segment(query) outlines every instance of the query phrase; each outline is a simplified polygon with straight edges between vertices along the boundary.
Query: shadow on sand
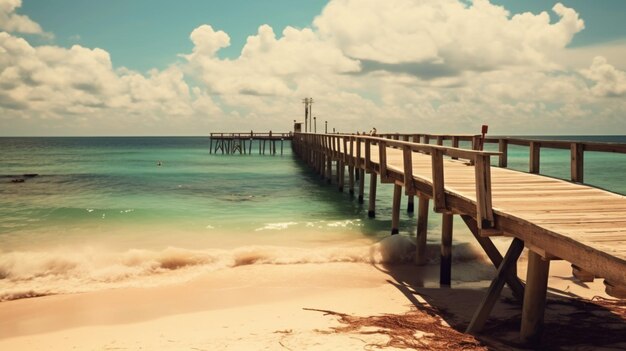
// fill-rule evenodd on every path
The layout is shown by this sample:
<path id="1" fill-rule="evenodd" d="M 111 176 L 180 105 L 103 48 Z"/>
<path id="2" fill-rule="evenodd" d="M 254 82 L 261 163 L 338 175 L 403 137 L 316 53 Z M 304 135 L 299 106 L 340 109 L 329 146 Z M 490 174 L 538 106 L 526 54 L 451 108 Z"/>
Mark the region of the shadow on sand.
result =
<path id="1" fill-rule="evenodd" d="M 549 289 L 545 317 L 544 334 L 540 345 L 530 348 L 540 350 L 626 350 L 626 301 L 612 300 L 597 297 L 590 301 L 560 290 Z M 435 286 L 438 281 L 439 267 L 435 265 L 417 267 L 410 264 L 385 264 L 374 266 L 390 276 L 388 282 L 397 288 L 417 310 L 433 308 L 451 327 L 460 332 L 464 332 L 478 306 L 486 293 L 486 284 L 476 285 L 462 283 L 452 288 Z M 483 331 L 475 337 L 491 350 L 529 349 L 519 343 L 519 333 L 521 317 L 521 303 L 514 299 L 510 290 L 505 286 L 500 300 L 495 306 Z M 430 307 L 425 306 L 425 301 Z"/>

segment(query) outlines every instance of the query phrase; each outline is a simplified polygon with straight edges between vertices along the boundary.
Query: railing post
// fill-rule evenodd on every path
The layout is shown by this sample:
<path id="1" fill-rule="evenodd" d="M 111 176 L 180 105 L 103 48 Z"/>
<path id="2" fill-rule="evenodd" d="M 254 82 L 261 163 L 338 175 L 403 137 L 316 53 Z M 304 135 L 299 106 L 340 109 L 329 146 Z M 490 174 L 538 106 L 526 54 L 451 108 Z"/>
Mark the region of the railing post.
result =
<path id="1" fill-rule="evenodd" d="M 572 182 L 583 183 L 584 179 L 584 144 L 578 143 L 572 143 L 570 148 L 571 150 L 571 178 Z"/>
<path id="2" fill-rule="evenodd" d="M 529 168 L 529 172 L 531 173 L 538 174 L 540 171 L 540 143 L 538 142 L 534 141 L 530 142 L 530 148 L 529 155 L 530 153 Z"/>
<path id="3" fill-rule="evenodd" d="M 361 140 L 362 139 L 358 138 L 356 140 L 356 166 L 357 168 L 361 168 L 362 163 L 361 162 Z"/>
<path id="4" fill-rule="evenodd" d="M 499 157 L 499 167 L 506 168 L 508 165 L 508 140 L 504 139 L 499 139 L 499 151 L 501 154 Z"/>
<path id="5" fill-rule="evenodd" d="M 381 183 L 385 183 L 388 181 L 387 172 L 386 151 L 386 142 L 384 141 L 380 141 L 378 142 L 379 154 L 379 163 L 380 179 Z"/>
<path id="6" fill-rule="evenodd" d="M 452 136 L 452 147 L 457 148 L 459 147 L 459 137 L 457 136 Z M 457 160 L 459 158 L 455 157 L 452 157 L 453 160 Z"/>
<path id="7" fill-rule="evenodd" d="M 479 154 L 474 158 L 476 192 L 477 212 L 477 224 L 479 229 L 483 229 L 492 228 L 494 224 L 494 219 L 492 205 L 492 203 L 490 165 L 490 156 Z"/>
<path id="8" fill-rule="evenodd" d="M 444 186 L 444 174 L 443 155 L 441 150 L 434 148 L 431 149 L 432 173 L 432 186 L 433 190 L 434 212 L 445 212 L 447 209 L 445 197 Z"/>
<path id="9" fill-rule="evenodd" d="M 410 146 L 406 145 L 403 148 L 404 178 L 404 182 L 405 190 L 406 194 L 411 196 L 416 194 L 413 182 L 413 172 L 412 155 L 412 151 Z"/>
<path id="10" fill-rule="evenodd" d="M 365 142 L 365 168 L 366 172 L 370 173 L 371 167 L 371 141 L 368 139 L 366 139 Z"/>

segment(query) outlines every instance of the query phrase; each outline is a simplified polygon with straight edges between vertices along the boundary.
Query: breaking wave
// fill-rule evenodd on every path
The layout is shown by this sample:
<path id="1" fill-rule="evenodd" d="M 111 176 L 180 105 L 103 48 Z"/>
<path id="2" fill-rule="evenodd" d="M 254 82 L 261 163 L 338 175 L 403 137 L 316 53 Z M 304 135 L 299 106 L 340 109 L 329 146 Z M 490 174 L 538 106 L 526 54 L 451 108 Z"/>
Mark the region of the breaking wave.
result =
<path id="1" fill-rule="evenodd" d="M 366 245 L 307 248 L 282 247 L 278 246 L 253 246 L 241 247 L 230 250 L 211 249 L 205 250 L 195 250 L 171 247 L 159 251 L 139 249 L 133 249 L 122 252 L 105 252 L 91 248 L 78 250 L 29 251 L 0 252 L 0 301 L 56 294 L 84 292 L 113 288 L 130 287 L 147 287 L 187 281 L 207 272 L 247 265 L 282 265 L 331 263 L 342 262 L 387 264 L 411 262 L 415 254 L 415 244 L 410 238 L 396 234 L 374 244 Z M 462 245 L 454 248 L 454 260 L 469 260 L 482 259 L 474 248 L 466 248 Z M 438 258 L 438 247 L 434 245 L 429 250 L 430 263 L 435 263 Z"/>

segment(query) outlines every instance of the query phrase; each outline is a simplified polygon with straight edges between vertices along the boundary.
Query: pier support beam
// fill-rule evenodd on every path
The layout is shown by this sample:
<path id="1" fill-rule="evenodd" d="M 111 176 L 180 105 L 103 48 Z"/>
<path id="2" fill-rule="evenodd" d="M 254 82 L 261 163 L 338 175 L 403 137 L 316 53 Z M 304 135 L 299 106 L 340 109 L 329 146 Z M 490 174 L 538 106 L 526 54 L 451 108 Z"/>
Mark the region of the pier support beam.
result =
<path id="1" fill-rule="evenodd" d="M 371 173 L 370 176 L 369 200 L 368 215 L 369 218 L 374 218 L 375 216 L 375 209 L 377 178 L 377 174 L 375 173 Z"/>
<path id="2" fill-rule="evenodd" d="M 327 154 L 326 157 L 326 171 L 327 183 L 330 184 L 331 184 L 332 180 L 332 160 L 330 156 L 330 155 Z"/>
<path id="3" fill-rule="evenodd" d="M 512 242 L 498 268 L 496 276 L 492 281 L 486 295 L 476 311 L 469 325 L 466 330 L 466 333 L 474 334 L 481 331 L 489 315 L 499 296 L 504 285 L 516 264 L 519 257 L 524 247 L 524 242 L 516 237 Z"/>
<path id="4" fill-rule="evenodd" d="M 399 223 L 400 209 L 402 194 L 402 186 L 400 185 L 394 184 L 394 189 L 392 207 L 392 219 L 391 234 L 393 235 L 399 233 Z"/>
<path id="5" fill-rule="evenodd" d="M 420 195 L 418 198 L 418 217 L 417 221 L 416 242 L 416 252 L 415 263 L 418 265 L 425 265 L 427 261 L 426 255 L 427 237 L 428 221 L 429 199 L 424 195 Z"/>
<path id="6" fill-rule="evenodd" d="M 414 213 L 414 195 L 408 195 L 407 197 L 408 201 L 407 208 L 407 213 Z"/>
<path id="7" fill-rule="evenodd" d="M 363 169 L 359 169 L 357 174 L 359 175 L 359 187 L 358 202 L 359 204 L 363 204 L 364 200 L 364 192 L 365 176 L 365 172 Z"/>
<path id="8" fill-rule="evenodd" d="M 529 345 L 534 345 L 538 344 L 541 338 L 546 300 L 547 286 L 550 261 L 544 259 L 538 254 L 533 251 L 529 251 L 528 260 L 527 282 L 525 292 L 522 313 L 522 317 L 520 337 L 522 343 Z"/>
<path id="9" fill-rule="evenodd" d="M 345 170 L 344 162 L 340 160 L 338 160 L 337 162 L 336 160 L 337 166 L 338 188 L 339 192 L 343 192 L 344 188 L 345 176 L 344 172 Z"/>
<path id="10" fill-rule="evenodd" d="M 348 170 L 349 176 L 348 174 L 349 182 L 349 193 L 350 195 L 354 195 L 355 191 L 354 187 L 355 179 L 355 168 L 352 166 L 348 166 Z"/>
<path id="11" fill-rule="evenodd" d="M 442 213 L 442 228 L 441 251 L 440 274 L 440 285 L 445 286 L 451 286 L 451 271 L 452 259 L 451 250 L 452 246 L 453 224 L 453 214 L 449 213 Z"/>
<path id="12" fill-rule="evenodd" d="M 461 215 L 461 217 L 473 235 L 485 252 L 494 266 L 498 269 L 502 265 L 503 258 L 498 250 L 489 237 L 480 236 L 476 221 L 471 216 L 465 215 Z M 512 265 L 510 269 L 508 269 L 505 279 L 506 283 L 512 291 L 513 295 L 518 301 L 522 302 L 524 297 L 524 285 L 517 276 L 517 269 L 516 265 Z"/>

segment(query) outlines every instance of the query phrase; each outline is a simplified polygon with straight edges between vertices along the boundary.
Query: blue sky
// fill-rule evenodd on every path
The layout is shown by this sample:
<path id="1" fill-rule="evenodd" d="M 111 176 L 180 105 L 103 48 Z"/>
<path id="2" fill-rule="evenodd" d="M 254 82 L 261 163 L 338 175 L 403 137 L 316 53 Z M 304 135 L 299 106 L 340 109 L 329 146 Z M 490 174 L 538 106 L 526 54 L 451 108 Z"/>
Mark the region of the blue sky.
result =
<path id="1" fill-rule="evenodd" d="M 626 4 L 626 0 L 567 0 L 557 1 L 475 0 L 324 0 L 210 1 L 120 0 L 98 1 L 76 0 L 0 0 L 0 135 L 203 135 L 212 131 L 288 129 L 294 119 L 302 119 L 302 97 L 315 97 L 314 115 L 338 130 L 371 129 L 390 132 L 411 130 L 438 133 L 473 133 L 486 123 L 495 134 L 626 134 Z"/>
<path id="2" fill-rule="evenodd" d="M 259 1 L 241 0 L 218 1 L 192 0 L 177 2 L 166 0 L 110 0 L 106 1 L 80 0 L 31 1 L 25 0 L 20 12 L 26 14 L 56 36 L 54 42 L 60 45 L 67 46 L 77 43 L 88 46 L 106 48 L 113 56 L 114 64 L 140 70 L 166 67 L 177 54 L 190 51 L 193 46 L 188 37 L 192 30 L 202 24 L 210 24 L 215 28 L 227 32 L 231 38 L 231 46 L 219 52 L 221 57 L 237 57 L 248 36 L 256 33 L 258 27 L 269 23 L 272 27 L 281 29 L 289 25 L 302 28 L 310 25 L 315 15 L 320 13 L 327 1 L 319 0 L 308 0 L 304 1 L 282 0 Z"/>
<path id="3" fill-rule="evenodd" d="M 65 0 L 46 1 L 36 0 L 24 0 L 20 13 L 26 14 L 55 36 L 54 43 L 67 47 L 77 43 L 85 46 L 106 48 L 111 54 L 115 65 L 144 71 L 151 68 L 166 68 L 177 54 L 190 51 L 193 45 L 187 38 L 192 30 L 202 24 L 211 24 L 214 28 L 225 31 L 231 38 L 231 46 L 220 51 L 219 56 L 233 58 L 238 56 L 248 36 L 254 34 L 260 25 L 269 24 L 278 32 L 288 25 L 300 28 L 311 26 L 314 17 L 319 14 L 328 1 L 322 0 L 307 0 L 303 1 L 283 0 L 256 1 L 244 0 L 215 1 L 197 0 L 187 0 L 183 2 L 175 2 L 167 0 L 109 0 L 105 1 Z M 591 1 L 587 0 L 563 0 L 562 4 L 575 8 L 585 21 L 587 28 L 574 37 L 571 47 L 582 46 L 626 38 L 624 19 L 626 12 L 626 0 Z M 513 13 L 546 11 L 551 8 L 557 1 L 544 1 L 494 0 L 493 3 L 503 5 Z"/>

